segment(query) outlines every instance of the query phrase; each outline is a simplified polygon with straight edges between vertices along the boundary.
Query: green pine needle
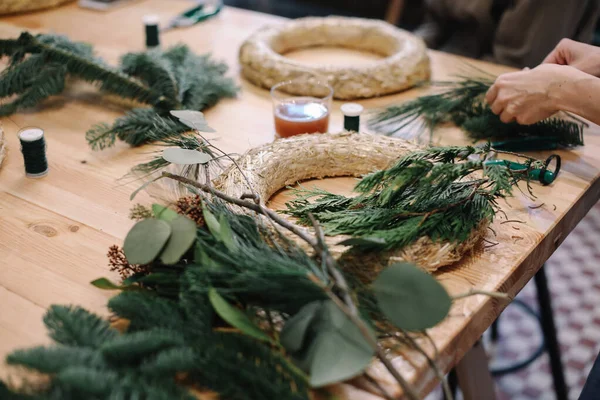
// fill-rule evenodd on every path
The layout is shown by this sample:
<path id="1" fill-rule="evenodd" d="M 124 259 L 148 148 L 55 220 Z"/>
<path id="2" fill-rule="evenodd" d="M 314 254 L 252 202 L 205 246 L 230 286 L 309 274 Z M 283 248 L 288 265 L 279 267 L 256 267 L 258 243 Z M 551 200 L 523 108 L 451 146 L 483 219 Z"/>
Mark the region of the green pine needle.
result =
<path id="1" fill-rule="evenodd" d="M 286 213 L 298 218 L 301 223 L 308 224 L 310 213 L 320 222 L 328 235 L 351 235 L 357 237 L 378 239 L 355 245 L 367 249 L 400 249 L 425 236 L 435 241 L 443 240 L 453 242 L 464 242 L 482 222 L 492 220 L 496 212 L 498 198 L 512 195 L 513 186 L 520 180 L 527 180 L 526 173 L 509 170 L 506 166 L 485 166 L 482 160 L 473 161 L 466 159 L 472 155 L 484 156 L 490 150 L 489 145 L 481 148 L 452 146 L 428 149 L 411 153 L 403 157 L 388 169 L 367 175 L 356 184 L 355 191 L 360 194 L 354 198 L 334 194 L 321 190 L 296 190 L 297 198 L 288 203 Z M 539 168 L 539 163 L 528 160 L 526 165 Z"/>
<path id="2" fill-rule="evenodd" d="M 113 146 L 117 138 L 135 146 L 188 132 L 189 128 L 170 116 L 168 111 L 178 109 L 202 110 L 216 104 L 221 98 L 235 96 L 238 89 L 230 78 L 225 76 L 227 69 L 225 64 L 214 62 L 206 55 L 196 55 L 183 45 L 176 46 L 163 52 L 159 50 L 124 54 L 118 68 L 112 67 L 93 55 L 93 47 L 84 43 L 73 42 L 61 35 L 33 35 L 24 31 L 17 40 L 0 40 L 0 57 L 5 56 L 10 58 L 9 66 L 0 73 L 0 99 L 8 99 L 0 108 L 0 116 L 6 116 L 28 108 L 36 107 L 49 97 L 64 92 L 68 78 L 76 78 L 96 85 L 102 92 L 147 105 L 150 108 L 134 108 L 123 117 L 117 119 L 113 125 L 99 124 L 88 131 L 86 136 L 93 150 Z"/>
<path id="3" fill-rule="evenodd" d="M 415 122 L 421 125 L 419 129 L 432 131 L 437 126 L 444 123 L 453 123 L 462 128 L 473 140 L 501 140 L 525 137 L 538 138 L 543 142 L 551 141 L 566 147 L 583 145 L 583 131 L 584 125 L 579 121 L 570 121 L 553 117 L 531 125 L 521 125 L 516 122 L 506 124 L 501 121 L 499 117 L 492 112 L 484 99 L 485 94 L 493 83 L 493 79 L 486 77 L 475 78 L 471 77 L 459 76 L 457 81 L 432 82 L 432 85 L 443 89 L 440 93 L 423 96 L 407 102 L 377 110 L 373 114 L 369 121 L 370 128 L 385 135 L 394 135 Z"/>

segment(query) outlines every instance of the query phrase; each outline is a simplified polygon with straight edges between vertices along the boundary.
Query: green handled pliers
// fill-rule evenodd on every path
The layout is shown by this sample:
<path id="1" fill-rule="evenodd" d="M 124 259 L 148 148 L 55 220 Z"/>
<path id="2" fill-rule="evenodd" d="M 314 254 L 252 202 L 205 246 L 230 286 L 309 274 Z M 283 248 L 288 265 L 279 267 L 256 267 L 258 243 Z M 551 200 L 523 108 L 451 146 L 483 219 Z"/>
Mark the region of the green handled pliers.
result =
<path id="1" fill-rule="evenodd" d="M 561 166 L 561 159 L 559 155 L 553 154 L 547 158 L 542 168 L 529 170 L 528 175 L 530 179 L 537 180 L 543 185 L 548 185 L 554 182 L 559 173 Z M 499 159 L 492 160 L 484 161 L 484 165 L 503 165 L 513 171 L 525 171 L 529 168 L 525 165 L 517 162 Z M 554 159 L 556 162 L 554 171 L 547 170 Z"/>
<path id="2" fill-rule="evenodd" d="M 167 26 L 162 29 L 162 32 L 177 28 L 193 26 L 198 23 L 208 19 L 218 14 L 222 10 L 223 6 L 222 1 L 217 1 L 216 4 L 201 4 L 195 7 L 185 11 L 171 20 Z"/>

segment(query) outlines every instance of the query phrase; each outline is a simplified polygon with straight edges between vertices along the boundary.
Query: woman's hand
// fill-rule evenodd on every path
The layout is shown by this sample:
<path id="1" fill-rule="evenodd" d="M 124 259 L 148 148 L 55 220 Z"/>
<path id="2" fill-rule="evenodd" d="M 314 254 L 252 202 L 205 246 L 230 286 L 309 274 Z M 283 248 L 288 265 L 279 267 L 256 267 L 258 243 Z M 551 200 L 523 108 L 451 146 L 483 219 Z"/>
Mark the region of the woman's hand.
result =
<path id="1" fill-rule="evenodd" d="M 586 44 L 568 39 L 562 39 L 552 52 L 544 59 L 543 63 L 546 63 L 562 65 L 568 65 L 578 69 L 588 74 L 600 77 L 600 48 L 595 46 Z"/>
<path id="2" fill-rule="evenodd" d="M 498 115 L 503 122 L 507 123 L 515 121 L 525 125 L 532 124 L 551 116 L 560 110 L 562 106 L 561 100 L 563 89 L 583 79 L 594 78 L 572 67 L 552 64 L 543 64 L 533 69 L 504 74 L 498 77 L 486 94 L 486 100 L 490 105 L 493 112 Z"/>

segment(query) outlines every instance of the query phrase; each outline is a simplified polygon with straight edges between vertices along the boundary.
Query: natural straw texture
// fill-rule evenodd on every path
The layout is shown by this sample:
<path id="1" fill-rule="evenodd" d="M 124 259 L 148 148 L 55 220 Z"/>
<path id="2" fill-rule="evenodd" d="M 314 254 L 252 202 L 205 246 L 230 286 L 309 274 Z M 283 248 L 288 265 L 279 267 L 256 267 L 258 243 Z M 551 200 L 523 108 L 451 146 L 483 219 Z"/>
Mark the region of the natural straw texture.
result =
<path id="1" fill-rule="evenodd" d="M 240 50 L 239 57 L 243 75 L 254 84 L 267 88 L 283 81 L 299 78 L 310 80 L 324 80 L 334 88 L 334 99 L 348 99 L 369 98 L 402 91 L 430 78 L 430 65 L 425 44 L 421 39 L 407 32 L 382 21 L 357 18 L 337 17 L 316 18 L 312 17 L 294 20 L 281 25 L 264 27 L 245 41 Z M 285 53 L 295 50 L 317 46 L 328 46 L 343 47 L 375 53 L 386 58 L 370 64 L 358 67 L 352 66 L 310 65 L 284 57 Z M 302 92 L 291 94 L 302 95 L 312 95 L 309 93 Z"/>
<path id="2" fill-rule="evenodd" d="M 0 0 L 0 15 L 5 14 L 17 13 L 24 12 L 28 12 L 53 7 L 69 2 L 74 0 Z"/>
<path id="3" fill-rule="evenodd" d="M 237 163 L 250 182 L 264 204 L 279 190 L 307 179 L 344 176 L 359 176 L 388 167 L 393 162 L 407 153 L 418 149 L 418 147 L 403 140 L 383 136 L 344 132 L 339 134 L 319 134 L 301 135 L 279 140 L 250 150 L 238 159 Z M 366 275 L 360 277 L 367 281 L 373 274 L 373 268 L 382 268 L 390 263 L 402 260 L 415 263 L 426 271 L 433 272 L 439 268 L 457 261 L 477 243 L 486 233 L 488 222 L 484 221 L 467 240 L 461 243 L 433 242 L 429 237 L 422 237 L 412 244 L 400 250 L 367 254 L 358 254 L 347 252 L 348 247 L 336 245 L 349 236 L 326 237 L 326 241 L 335 258 L 344 257 L 349 268 L 364 270 Z M 234 165 L 215 180 L 215 187 L 227 194 L 238 198 L 249 191 L 241 172 Z M 365 265 L 370 266 L 367 271 Z"/>

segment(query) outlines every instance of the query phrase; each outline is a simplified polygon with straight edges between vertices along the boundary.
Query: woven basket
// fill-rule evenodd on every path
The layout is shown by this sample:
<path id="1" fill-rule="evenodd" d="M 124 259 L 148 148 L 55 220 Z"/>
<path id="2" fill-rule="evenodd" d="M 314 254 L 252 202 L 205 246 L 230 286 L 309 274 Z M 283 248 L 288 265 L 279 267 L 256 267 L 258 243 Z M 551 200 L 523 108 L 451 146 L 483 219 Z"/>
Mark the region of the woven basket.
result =
<path id="1" fill-rule="evenodd" d="M 75 0 L 0 0 L 0 15 L 34 11 L 53 7 Z"/>

